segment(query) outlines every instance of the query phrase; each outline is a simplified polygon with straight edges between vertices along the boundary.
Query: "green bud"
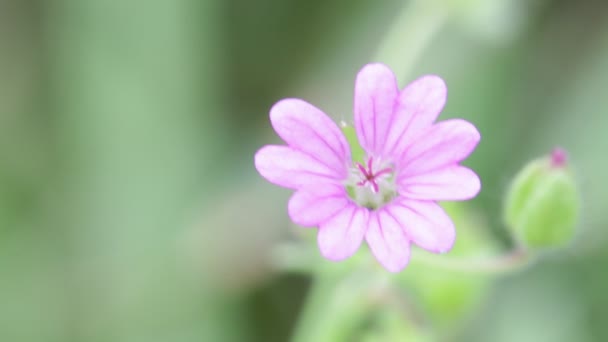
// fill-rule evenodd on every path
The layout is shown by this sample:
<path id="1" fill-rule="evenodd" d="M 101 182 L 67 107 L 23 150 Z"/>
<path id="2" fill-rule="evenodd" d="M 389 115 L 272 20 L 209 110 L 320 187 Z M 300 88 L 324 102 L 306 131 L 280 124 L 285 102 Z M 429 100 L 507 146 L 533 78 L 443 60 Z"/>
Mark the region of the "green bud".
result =
<path id="1" fill-rule="evenodd" d="M 574 178 L 566 163 L 566 155 L 564 150 L 556 148 L 549 157 L 542 158 L 531 162 L 517 175 L 510 188 L 507 197 L 505 211 L 505 219 L 508 226 L 514 236 L 523 246 L 535 248 L 558 246 L 564 245 L 571 241 L 574 235 L 580 209 L 580 199 Z"/>

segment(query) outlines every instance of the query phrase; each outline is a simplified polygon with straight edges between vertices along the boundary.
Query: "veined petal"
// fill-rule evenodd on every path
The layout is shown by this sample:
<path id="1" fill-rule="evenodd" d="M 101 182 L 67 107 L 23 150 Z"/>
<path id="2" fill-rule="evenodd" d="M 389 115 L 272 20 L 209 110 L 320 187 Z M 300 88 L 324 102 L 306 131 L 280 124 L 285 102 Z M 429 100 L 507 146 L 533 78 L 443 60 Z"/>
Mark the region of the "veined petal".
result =
<path id="1" fill-rule="evenodd" d="M 476 173 L 470 169 L 466 167 L 458 165 L 452 165 L 447 167 L 424 173 L 417 175 L 401 177 L 398 182 L 399 194 L 407 198 L 423 200 L 446 201 L 468 200 L 476 196 L 480 190 L 481 184 L 480 180 Z"/>
<path id="2" fill-rule="evenodd" d="M 255 166 L 259 173 L 270 182 L 287 188 L 298 189 L 304 186 L 317 184 L 338 183 L 341 179 L 342 175 L 336 173 L 336 171 L 305 153 L 286 146 L 267 145 L 261 148 L 255 155 Z"/>
<path id="3" fill-rule="evenodd" d="M 452 248 L 455 238 L 455 229 L 453 223 L 450 218 L 440 206 L 434 202 L 430 201 L 422 201 L 400 198 L 385 207 L 386 212 L 403 225 L 406 236 L 417 245 L 429 251 L 436 253 L 442 253 L 446 252 Z"/>
<path id="4" fill-rule="evenodd" d="M 441 112 L 445 104 L 447 96 L 447 89 L 445 83 L 440 77 L 433 75 L 426 75 L 417 79 L 404 88 L 399 95 L 397 108 L 387 136 L 383 154 L 386 156 L 396 157 L 400 156 L 407 147 L 414 141 L 413 138 L 433 123 Z"/>
<path id="5" fill-rule="evenodd" d="M 321 223 L 326 221 L 331 218 L 351 203 L 344 187 L 340 185 L 323 185 L 299 190 L 294 193 L 288 203 L 288 213 L 294 223 L 304 226 L 317 226 Z"/>
<path id="6" fill-rule="evenodd" d="M 355 127 L 361 147 L 367 152 L 373 155 L 377 155 L 382 152 L 385 140 L 393 120 L 394 112 L 397 103 L 398 89 L 396 78 L 392 71 L 386 66 L 382 64 L 368 64 L 361 69 L 356 78 L 354 100 L 354 109 Z"/>
<path id="7" fill-rule="evenodd" d="M 276 132 L 289 146 L 313 157 L 334 170 L 337 174 L 346 178 L 348 165 L 350 161 L 350 149 L 344 136 L 334 121 L 316 107 L 300 99 L 285 99 L 276 103 L 270 110 L 270 120 Z"/>
<path id="8" fill-rule="evenodd" d="M 445 167 L 459 162 L 466 158 L 474 149 L 480 140 L 480 135 L 476 127 L 467 121 L 460 119 L 452 119 L 440 122 L 430 127 L 419 135 L 415 140 L 405 151 L 399 160 L 399 171 L 398 182 L 404 177 L 415 175 Z"/>
<path id="9" fill-rule="evenodd" d="M 381 265 L 391 272 L 399 272 L 408 264 L 410 255 L 410 243 L 404 232 L 403 223 L 398 221 L 388 212 L 382 209 L 370 213 L 369 226 L 366 235 L 366 240 L 372 252 Z"/>
<path id="10" fill-rule="evenodd" d="M 369 213 L 369 209 L 358 207 L 352 203 L 341 210 L 328 220 L 320 224 L 317 238 L 321 254 L 326 258 L 332 260 L 337 261 L 345 259 L 351 256 L 356 252 L 360 245 L 366 232 Z"/>

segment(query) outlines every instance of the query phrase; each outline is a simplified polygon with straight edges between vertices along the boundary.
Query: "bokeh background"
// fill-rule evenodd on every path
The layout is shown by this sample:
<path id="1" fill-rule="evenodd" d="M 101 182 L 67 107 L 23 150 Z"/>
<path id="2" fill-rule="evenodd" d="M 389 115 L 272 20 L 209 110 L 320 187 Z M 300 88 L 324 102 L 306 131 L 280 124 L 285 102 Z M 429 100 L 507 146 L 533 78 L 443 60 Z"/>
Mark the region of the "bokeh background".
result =
<path id="1" fill-rule="evenodd" d="M 406 82 L 426 73 L 440 74 L 448 83 L 449 99 L 442 118 L 463 117 L 477 124 L 484 139 L 468 162 L 483 178 L 483 191 L 469 206 L 484 218 L 484 234 L 506 251 L 511 243 L 500 218 L 503 195 L 514 174 L 529 160 L 544 154 L 557 144 L 567 149 L 583 196 L 583 212 L 576 241 L 569 248 L 548 254 L 531 268 L 490 281 L 485 295 L 444 339 L 454 341 L 608 341 L 607 247 L 608 163 L 608 1 L 526 0 L 440 0 L 396 29 L 394 24 L 411 5 L 412 1 L 234 0 L 121 1 L 69 0 L 38 1 L 0 0 L 0 341 L 285 341 L 291 337 L 312 282 L 310 276 L 276 271 L 272 249 L 295 234 L 285 211 L 289 191 L 264 183 L 253 168 L 253 153 L 263 144 L 279 142 L 268 122 L 269 107 L 282 97 L 304 97 L 338 120 L 351 118 L 354 76 L 361 66 L 375 60 L 389 32 L 404 43 L 389 46 L 392 61 L 408 61 L 408 73 L 398 76 Z"/>

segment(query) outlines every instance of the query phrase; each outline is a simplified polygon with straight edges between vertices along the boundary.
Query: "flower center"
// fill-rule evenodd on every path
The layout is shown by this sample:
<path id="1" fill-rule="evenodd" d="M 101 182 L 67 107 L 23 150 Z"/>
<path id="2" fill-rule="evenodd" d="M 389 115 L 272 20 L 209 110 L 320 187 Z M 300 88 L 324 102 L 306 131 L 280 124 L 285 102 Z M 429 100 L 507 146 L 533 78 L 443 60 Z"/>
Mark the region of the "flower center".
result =
<path id="1" fill-rule="evenodd" d="M 362 165 L 360 163 L 356 163 L 356 165 L 360 171 L 363 176 L 362 180 L 356 183 L 359 186 L 364 186 L 369 183 L 374 193 L 379 193 L 379 187 L 377 179 L 382 175 L 391 173 L 392 169 L 387 167 L 378 171 L 374 173 L 373 168 L 373 157 L 370 157 L 367 164 L 367 169 Z"/>
<path id="2" fill-rule="evenodd" d="M 396 192 L 394 182 L 393 168 L 389 164 L 378 162 L 374 163 L 374 158 L 370 156 L 365 166 L 357 162 L 352 170 L 350 178 L 346 185 L 350 197 L 357 203 L 362 206 L 372 209 L 376 209 L 392 200 L 396 196 Z"/>

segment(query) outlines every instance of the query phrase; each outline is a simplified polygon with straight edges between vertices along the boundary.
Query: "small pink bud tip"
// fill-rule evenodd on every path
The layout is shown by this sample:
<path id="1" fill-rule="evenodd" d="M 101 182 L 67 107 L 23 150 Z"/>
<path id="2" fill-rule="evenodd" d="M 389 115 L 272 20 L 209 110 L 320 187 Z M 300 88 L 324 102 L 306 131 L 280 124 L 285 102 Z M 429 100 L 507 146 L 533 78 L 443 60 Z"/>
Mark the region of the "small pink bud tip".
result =
<path id="1" fill-rule="evenodd" d="M 551 165 L 554 167 L 562 167 L 566 165 L 567 159 L 567 155 L 566 151 L 562 148 L 558 147 L 556 147 L 552 150 L 551 155 Z"/>

